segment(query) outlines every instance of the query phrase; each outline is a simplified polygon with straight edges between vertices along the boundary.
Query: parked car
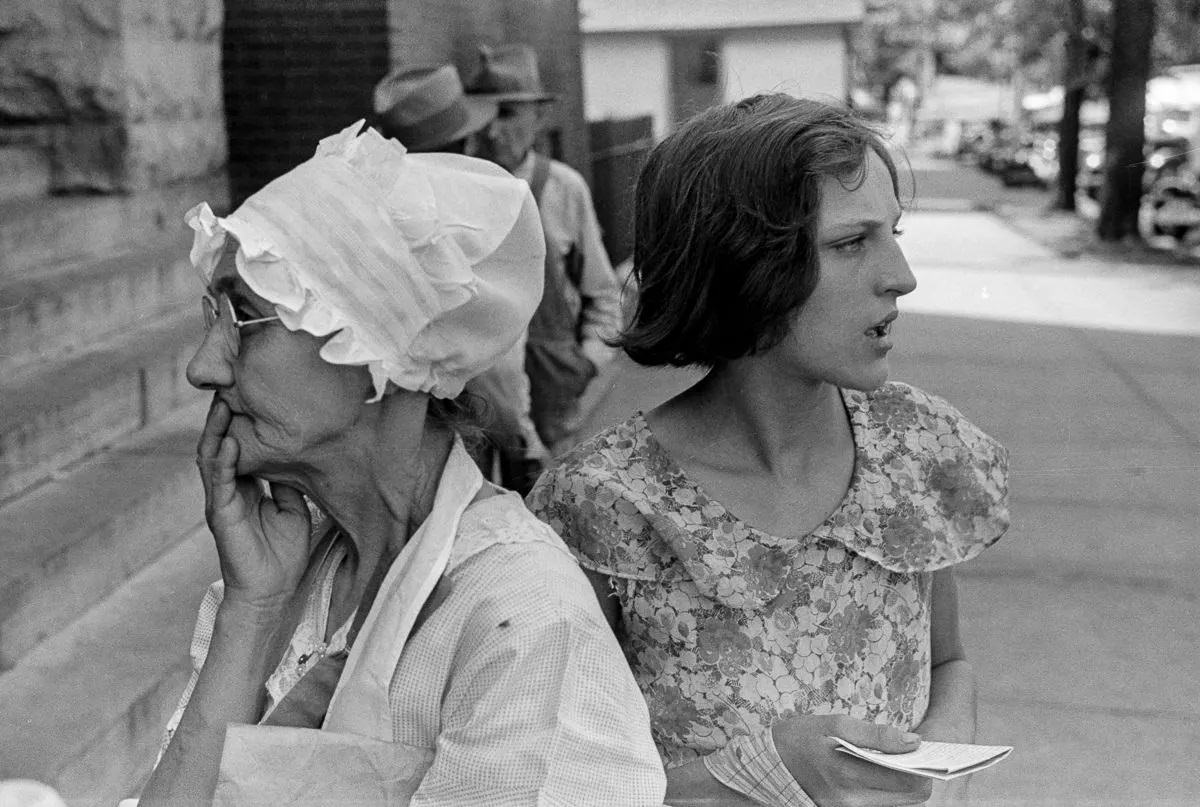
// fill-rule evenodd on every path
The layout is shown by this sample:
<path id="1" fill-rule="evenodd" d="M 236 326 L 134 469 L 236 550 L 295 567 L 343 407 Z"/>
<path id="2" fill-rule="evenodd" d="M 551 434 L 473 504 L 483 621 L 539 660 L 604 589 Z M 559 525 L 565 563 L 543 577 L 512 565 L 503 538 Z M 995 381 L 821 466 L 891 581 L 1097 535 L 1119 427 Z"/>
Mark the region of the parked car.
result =
<path id="1" fill-rule="evenodd" d="M 1155 235 L 1166 235 L 1181 243 L 1189 240 L 1191 232 L 1200 228 L 1200 183 L 1189 170 L 1180 173 L 1162 175 L 1157 178 L 1147 191 L 1143 199 L 1148 215 L 1151 232 Z"/>
<path id="2" fill-rule="evenodd" d="M 992 132 L 985 148 L 980 156 L 978 164 L 981 169 L 990 173 L 997 173 L 1010 150 L 1013 148 L 1013 134 L 1010 127 L 1002 127 Z"/>
<path id="3" fill-rule="evenodd" d="M 1057 133 L 1043 133 L 1039 136 L 1035 136 L 1029 159 L 1030 164 L 1042 187 L 1051 187 L 1057 182 L 1060 168 Z"/>
<path id="4" fill-rule="evenodd" d="M 998 166 L 998 161 L 1005 149 L 1009 148 L 1014 128 L 1004 121 L 997 119 L 974 128 L 970 137 L 966 139 L 968 154 L 980 169 L 989 172 L 994 172 Z"/>
<path id="5" fill-rule="evenodd" d="M 1191 142 L 1185 137 L 1173 136 L 1149 140 L 1146 145 L 1147 157 L 1144 175 L 1144 186 L 1148 188 L 1155 184 L 1162 177 L 1181 175 L 1190 171 L 1189 159 L 1191 148 Z"/>
<path id="6" fill-rule="evenodd" d="M 1189 158 L 1190 142 L 1184 137 L 1147 138 L 1144 149 L 1145 165 L 1143 176 L 1143 187 L 1147 192 L 1161 177 L 1174 175 L 1189 170 Z M 1103 130 L 1084 130 L 1080 136 L 1080 167 L 1076 186 L 1094 200 L 1099 200 L 1100 192 L 1104 179 L 1105 143 Z"/>
<path id="7" fill-rule="evenodd" d="M 1004 148 L 999 149 L 994 161 L 994 171 L 1006 187 L 1029 185 L 1046 187 L 1055 181 L 1058 172 L 1057 137 L 1039 132 L 1016 133 Z"/>
<path id="8" fill-rule="evenodd" d="M 1190 140 L 1180 137 L 1171 137 L 1152 141 L 1147 148 L 1149 153 L 1144 177 L 1143 209 L 1147 212 L 1151 232 L 1155 235 L 1166 235 L 1181 243 L 1192 240 L 1195 232 L 1200 231 L 1200 180 L 1190 162 Z"/>
<path id="9" fill-rule="evenodd" d="M 964 126 L 955 156 L 961 162 L 978 165 L 982 156 L 990 147 L 993 136 L 986 124 L 971 122 Z"/>
<path id="10" fill-rule="evenodd" d="M 1079 166 L 1076 185 L 1078 190 L 1084 192 L 1091 199 L 1098 200 L 1103 181 L 1103 173 L 1105 146 L 1105 138 L 1103 129 L 1092 127 L 1081 129 L 1079 140 Z"/>

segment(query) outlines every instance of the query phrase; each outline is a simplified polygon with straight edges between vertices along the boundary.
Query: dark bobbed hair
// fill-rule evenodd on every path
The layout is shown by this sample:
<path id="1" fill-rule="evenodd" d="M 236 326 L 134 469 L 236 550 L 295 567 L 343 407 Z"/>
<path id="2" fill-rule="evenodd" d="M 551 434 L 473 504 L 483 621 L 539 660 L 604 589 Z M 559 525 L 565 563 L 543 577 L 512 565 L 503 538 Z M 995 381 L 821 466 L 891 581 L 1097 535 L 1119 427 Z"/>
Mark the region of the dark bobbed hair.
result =
<path id="1" fill-rule="evenodd" d="M 719 106 L 693 117 L 652 149 L 641 170 L 636 187 L 634 265 L 639 295 L 632 323 L 616 342 L 634 361 L 646 366 L 711 366 L 771 348 L 786 336 L 794 313 L 815 289 L 819 271 L 816 244 L 821 179 L 833 176 L 852 189 L 864 181 L 869 148 L 883 159 L 899 197 L 897 169 L 880 135 L 851 110 L 820 101 L 770 93 Z"/>

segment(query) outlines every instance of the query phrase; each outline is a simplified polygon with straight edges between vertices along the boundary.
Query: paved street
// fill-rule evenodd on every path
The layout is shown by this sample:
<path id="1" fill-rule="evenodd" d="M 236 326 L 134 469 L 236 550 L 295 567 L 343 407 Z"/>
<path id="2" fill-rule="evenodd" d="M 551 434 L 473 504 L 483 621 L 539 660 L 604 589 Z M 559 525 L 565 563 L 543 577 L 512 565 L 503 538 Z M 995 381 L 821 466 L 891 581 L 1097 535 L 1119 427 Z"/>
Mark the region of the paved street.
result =
<path id="1" fill-rule="evenodd" d="M 973 778 L 974 805 L 1200 805 L 1200 551 L 1200 408 L 1200 270 L 1194 267 L 1149 266 L 1067 259 L 1015 232 L 998 217 L 963 206 L 960 212 L 915 211 L 906 216 L 904 244 L 921 286 L 901 303 L 893 377 L 943 395 L 1012 450 L 1012 528 L 1002 542 L 960 570 L 964 632 L 980 683 L 980 742 L 1016 746 L 1010 760 Z M 668 397 L 695 376 L 687 371 L 652 372 L 620 361 L 606 380 L 604 397 L 587 424 L 593 430 Z"/>

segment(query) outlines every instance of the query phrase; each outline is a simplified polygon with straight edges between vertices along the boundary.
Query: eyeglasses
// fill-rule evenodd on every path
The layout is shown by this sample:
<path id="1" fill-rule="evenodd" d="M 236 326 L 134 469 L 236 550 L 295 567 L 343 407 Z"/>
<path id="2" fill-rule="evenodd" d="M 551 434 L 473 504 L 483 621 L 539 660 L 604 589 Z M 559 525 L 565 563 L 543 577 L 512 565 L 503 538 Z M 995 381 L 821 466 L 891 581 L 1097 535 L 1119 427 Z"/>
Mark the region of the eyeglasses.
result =
<path id="1" fill-rule="evenodd" d="M 201 300 L 205 329 L 210 330 L 217 324 L 231 349 L 235 357 L 240 353 L 241 339 L 241 329 L 246 326 L 271 322 L 280 320 L 280 316 L 272 316 L 240 321 L 227 294 L 221 294 L 217 300 L 205 293 Z"/>

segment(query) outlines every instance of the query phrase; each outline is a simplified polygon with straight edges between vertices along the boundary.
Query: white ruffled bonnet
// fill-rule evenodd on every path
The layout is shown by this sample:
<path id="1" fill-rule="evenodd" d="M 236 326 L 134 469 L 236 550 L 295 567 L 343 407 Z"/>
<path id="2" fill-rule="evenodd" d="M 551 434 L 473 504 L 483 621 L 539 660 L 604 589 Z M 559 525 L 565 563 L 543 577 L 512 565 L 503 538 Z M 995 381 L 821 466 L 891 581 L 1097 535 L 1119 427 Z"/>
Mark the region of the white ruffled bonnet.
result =
<path id="1" fill-rule="evenodd" d="M 360 121 L 319 143 L 315 156 L 262 188 L 227 217 L 217 217 L 206 202 L 189 210 L 185 219 L 195 232 L 190 259 L 206 282 L 210 281 L 229 233 L 237 239 L 236 269 L 250 288 L 273 304 L 285 327 L 321 336 L 336 334 L 322 346 L 320 357 L 334 364 L 367 365 L 378 401 L 388 384 L 445 398 L 457 396 L 466 381 L 489 368 L 522 335 L 542 295 L 545 244 L 535 203 L 527 184 L 489 162 L 452 154 L 408 154 L 400 142 L 386 139 Z"/>

